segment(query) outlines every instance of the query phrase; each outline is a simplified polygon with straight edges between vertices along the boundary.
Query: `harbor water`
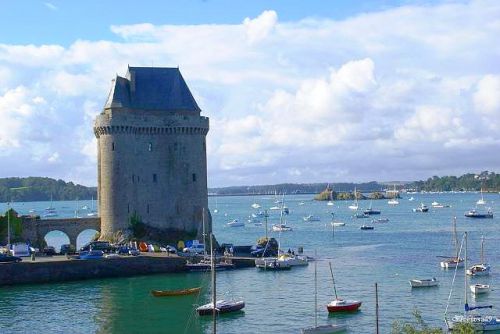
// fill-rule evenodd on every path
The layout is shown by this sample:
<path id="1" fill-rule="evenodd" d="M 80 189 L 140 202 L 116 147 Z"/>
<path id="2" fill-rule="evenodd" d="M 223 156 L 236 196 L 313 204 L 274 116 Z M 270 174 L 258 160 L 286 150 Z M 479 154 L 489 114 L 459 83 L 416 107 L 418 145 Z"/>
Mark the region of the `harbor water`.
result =
<path id="1" fill-rule="evenodd" d="M 469 278 L 469 284 L 478 283 L 490 284 L 493 290 L 477 299 L 469 293 L 469 304 L 493 304 L 492 313 L 500 315 L 500 227 L 500 194 L 483 194 L 495 215 L 494 219 L 472 219 L 464 217 L 464 213 L 475 206 L 480 194 L 474 193 L 406 194 L 397 206 L 389 206 L 386 200 L 373 201 L 372 207 L 382 211 L 381 215 L 365 219 L 352 219 L 353 211 L 348 209 L 351 201 L 336 201 L 333 206 L 311 200 L 313 195 L 291 195 L 284 197 L 291 214 L 284 217 L 294 231 L 280 233 L 267 232 L 280 241 L 283 250 L 303 248 L 305 253 L 312 256 L 317 252 L 318 288 L 318 324 L 347 323 L 349 333 L 375 333 L 375 283 L 378 282 L 380 333 L 389 333 L 393 321 L 413 321 L 412 312 L 418 308 L 427 324 L 444 328 L 443 319 L 455 270 L 440 269 L 441 256 L 454 255 L 452 240 L 452 220 L 456 215 L 459 240 L 465 231 L 469 231 L 468 250 L 470 264 L 479 261 L 481 235 L 485 236 L 485 258 L 493 266 L 490 276 Z M 37 285 L 17 286 L 0 288 L 0 333 L 54 333 L 210 333 L 212 329 L 211 317 L 201 318 L 194 313 L 195 306 L 210 301 L 210 276 L 203 273 L 184 273 Z M 252 268 L 217 273 L 217 289 L 219 298 L 243 298 L 247 304 L 242 313 L 219 316 L 217 325 L 219 333 L 299 333 L 301 329 L 314 324 L 314 267 L 312 263 L 308 266 L 281 272 L 265 272 Z M 249 223 L 244 227 L 227 227 L 227 222 L 236 219 L 247 222 L 251 213 L 275 206 L 274 196 L 228 196 L 209 199 L 215 235 L 219 241 L 239 245 L 250 245 L 265 234 L 265 224 L 259 227 Z M 328 266 L 329 261 L 333 266 L 339 297 L 363 301 L 359 312 L 337 315 L 328 314 L 326 304 L 334 298 L 333 285 Z M 449 309 L 450 314 L 463 313 L 464 276 L 463 269 L 457 272 Z M 176 289 L 203 286 L 201 295 L 157 298 L 150 295 L 152 289 Z M 439 286 L 434 288 L 410 289 L 409 278 L 434 278 L 439 279 Z M 53 202 L 60 216 L 73 216 L 77 202 Z M 26 215 L 30 209 L 43 210 L 49 203 L 13 203 L 15 210 Z M 48 243 L 57 247 L 68 242 L 63 232 L 54 232 L 47 236 Z M 431 208 L 428 213 L 411 212 L 423 202 L 430 207 L 433 201 L 451 206 L 447 208 Z M 375 230 L 360 230 L 361 224 L 371 225 L 372 218 L 389 218 L 389 223 L 373 224 Z M 90 240 L 95 231 L 82 232 L 78 240 L 79 246 Z M 269 210 L 269 227 L 279 221 L 279 211 Z M 346 222 L 346 226 L 333 228 L 330 224 L 332 210 L 336 220 Z M 320 217 L 320 221 L 304 222 L 303 217 L 311 214 Z M 360 201 L 360 209 L 368 208 L 370 201 Z M 254 202 L 261 204 L 261 209 L 251 209 Z M 90 201 L 80 201 L 78 205 L 91 205 Z M 5 203 L 0 205 L 0 210 L 5 211 Z"/>

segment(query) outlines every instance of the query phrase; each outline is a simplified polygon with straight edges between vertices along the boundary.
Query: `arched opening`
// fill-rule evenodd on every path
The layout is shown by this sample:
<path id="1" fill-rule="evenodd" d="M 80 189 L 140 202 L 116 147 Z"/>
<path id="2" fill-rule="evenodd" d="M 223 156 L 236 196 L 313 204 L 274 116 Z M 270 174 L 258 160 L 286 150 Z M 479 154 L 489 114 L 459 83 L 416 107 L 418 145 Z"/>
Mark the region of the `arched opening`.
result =
<path id="1" fill-rule="evenodd" d="M 97 231 L 93 229 L 87 229 L 85 230 L 84 230 L 78 234 L 76 242 L 78 244 L 76 245 L 77 249 L 79 249 L 83 246 L 85 245 L 92 240 L 93 240 L 96 235 Z"/>
<path id="2" fill-rule="evenodd" d="M 47 246 L 51 246 L 54 247 L 55 251 L 59 254 L 62 245 L 71 243 L 70 242 L 70 240 L 67 234 L 59 230 L 54 230 L 49 232 L 45 235 L 44 239 L 47 244 Z"/>

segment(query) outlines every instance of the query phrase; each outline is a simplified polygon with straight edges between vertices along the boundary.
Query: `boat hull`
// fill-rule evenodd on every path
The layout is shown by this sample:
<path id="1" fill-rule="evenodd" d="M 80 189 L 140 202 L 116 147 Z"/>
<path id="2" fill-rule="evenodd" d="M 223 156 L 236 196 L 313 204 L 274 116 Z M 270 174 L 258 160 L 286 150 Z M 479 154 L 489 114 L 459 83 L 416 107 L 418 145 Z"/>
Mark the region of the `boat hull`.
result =
<path id="1" fill-rule="evenodd" d="M 217 301 L 216 306 L 216 312 L 219 314 L 234 312 L 242 310 L 245 306 L 245 305 L 244 301 L 232 302 Z M 213 303 L 209 303 L 199 307 L 197 309 L 198 314 L 202 316 L 205 315 L 212 315 L 213 313 Z"/>
<path id="2" fill-rule="evenodd" d="M 339 333 L 344 331 L 347 329 L 347 325 L 325 325 L 321 326 L 313 327 L 302 329 L 302 334 L 324 334 Z"/>
<path id="3" fill-rule="evenodd" d="M 410 280 L 409 282 L 412 288 L 433 287 L 438 286 L 438 281 L 434 279 L 427 279 L 423 280 L 413 279 L 414 280 Z"/>
<path id="4" fill-rule="evenodd" d="M 343 305 L 332 305 L 328 304 L 327 307 L 328 312 L 332 313 L 339 312 L 350 312 L 357 311 L 360 307 L 362 303 L 363 302 L 354 302 L 350 303 L 347 303 Z"/>
<path id="5" fill-rule="evenodd" d="M 151 294 L 156 297 L 172 296 L 176 296 L 187 295 L 197 293 L 201 290 L 201 287 L 197 287 L 195 288 L 186 289 L 178 290 L 153 290 L 152 289 Z"/>

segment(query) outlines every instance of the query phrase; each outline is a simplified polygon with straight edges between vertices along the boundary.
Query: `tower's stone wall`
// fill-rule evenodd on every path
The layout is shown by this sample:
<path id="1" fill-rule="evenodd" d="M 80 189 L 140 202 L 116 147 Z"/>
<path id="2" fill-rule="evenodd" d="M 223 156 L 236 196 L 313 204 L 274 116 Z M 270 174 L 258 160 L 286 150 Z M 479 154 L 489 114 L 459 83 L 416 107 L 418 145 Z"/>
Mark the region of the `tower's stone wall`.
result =
<path id="1" fill-rule="evenodd" d="M 209 119 L 199 115 L 199 111 L 180 111 L 142 110 L 109 104 L 95 120 L 94 132 L 98 141 L 98 186 L 101 223 L 101 234 L 104 238 L 116 232 L 129 228 L 130 217 L 136 213 L 146 225 L 159 229 L 183 231 L 201 236 L 203 207 L 206 212 L 206 230 L 211 231 L 211 222 L 208 207 L 206 149 L 206 138 L 209 128 Z"/>

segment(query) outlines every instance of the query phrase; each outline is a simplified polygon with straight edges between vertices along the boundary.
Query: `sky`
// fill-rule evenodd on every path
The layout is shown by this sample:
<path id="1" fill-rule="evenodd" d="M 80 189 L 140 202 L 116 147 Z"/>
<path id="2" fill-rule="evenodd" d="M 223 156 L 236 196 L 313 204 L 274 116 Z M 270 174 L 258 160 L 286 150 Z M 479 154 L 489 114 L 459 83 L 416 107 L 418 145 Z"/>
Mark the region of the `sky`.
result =
<path id="1" fill-rule="evenodd" d="M 494 0 L 448 1 L 156 1 L 4 1 L 0 2 L 0 176 L 48 176 L 87 185 L 96 185 L 96 142 L 92 129 L 94 117 L 101 112 L 113 77 L 126 74 L 127 66 L 179 67 L 204 115 L 210 117 L 210 131 L 207 138 L 208 182 L 210 187 L 256 184 L 417 180 L 437 175 L 459 175 L 469 172 L 500 171 L 500 3 Z"/>

